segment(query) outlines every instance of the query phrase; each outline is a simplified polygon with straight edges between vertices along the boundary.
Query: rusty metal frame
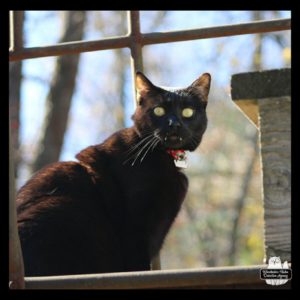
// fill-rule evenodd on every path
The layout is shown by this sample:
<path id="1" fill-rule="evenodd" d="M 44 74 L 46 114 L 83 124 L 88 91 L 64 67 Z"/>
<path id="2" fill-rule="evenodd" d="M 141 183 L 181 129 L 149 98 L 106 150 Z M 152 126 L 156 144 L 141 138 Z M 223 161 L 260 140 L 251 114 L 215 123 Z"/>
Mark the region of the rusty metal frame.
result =
<path id="1" fill-rule="evenodd" d="M 127 36 L 112 37 L 99 40 L 87 41 L 77 41 L 42 47 L 36 47 L 26 48 L 16 43 L 17 37 L 21 30 L 18 19 L 18 11 L 10 11 L 10 38 L 9 61 L 15 61 L 32 58 L 82 53 L 84 52 L 95 51 L 128 47 L 131 51 L 131 66 L 133 79 L 137 70 L 143 71 L 142 47 L 148 45 L 211 38 L 224 37 L 247 34 L 264 33 L 291 29 L 291 19 L 280 19 L 264 21 L 259 21 L 229 25 L 186 30 L 163 32 L 141 33 L 139 11 L 128 11 L 128 32 Z M 111 274 L 103 275 L 94 275 L 70 276 L 65 279 L 56 276 L 46 279 L 41 277 L 29 278 L 24 278 L 24 269 L 21 249 L 17 229 L 14 189 L 14 181 L 12 153 L 10 148 L 10 210 L 9 214 L 10 228 L 9 234 L 10 240 L 10 251 L 9 255 L 10 267 L 10 287 L 20 289 L 26 287 L 32 288 L 53 287 L 58 286 L 61 288 L 71 287 L 90 288 L 102 288 L 104 282 L 110 281 L 111 288 L 125 287 L 133 280 L 138 283 L 141 277 L 146 279 L 141 281 L 145 283 L 141 285 L 132 285 L 140 288 L 160 286 L 155 280 L 161 276 L 151 278 L 151 273 L 141 272 L 138 274 L 133 273 L 115 275 Z M 183 278 L 189 278 L 189 283 L 197 278 L 203 276 L 198 272 L 181 271 L 179 275 Z M 166 286 L 168 287 L 180 285 L 180 277 L 168 273 L 166 278 L 172 283 Z M 232 273 L 233 268 L 228 268 L 228 273 L 214 273 L 215 278 L 218 274 L 225 274 L 219 284 L 222 284 L 228 275 Z M 159 257 L 153 260 L 152 269 L 160 269 Z M 92 286 L 86 283 L 86 277 L 90 280 L 96 280 Z M 135 80 L 133 80 L 134 96 L 135 94 Z M 235 276 L 233 280 L 239 281 L 239 276 Z M 238 268 L 240 274 L 243 268 Z M 149 274 L 149 279 L 146 274 Z M 189 285 L 187 281 L 185 284 Z"/>
<path id="2" fill-rule="evenodd" d="M 132 11 L 128 17 L 130 32 L 125 36 L 107 38 L 99 40 L 85 41 L 78 41 L 62 43 L 55 45 L 40 47 L 35 47 L 19 49 L 12 49 L 9 53 L 9 60 L 14 61 L 24 59 L 40 57 L 55 56 L 69 54 L 76 54 L 84 52 L 95 51 L 128 47 L 132 49 L 137 49 L 136 42 L 139 47 L 154 44 L 176 42 L 200 39 L 223 37 L 247 34 L 264 33 L 275 31 L 287 30 L 291 28 L 291 19 L 280 19 L 265 21 L 256 21 L 245 23 L 188 30 L 162 32 L 144 33 L 144 34 L 140 32 L 139 20 L 139 12 Z"/>

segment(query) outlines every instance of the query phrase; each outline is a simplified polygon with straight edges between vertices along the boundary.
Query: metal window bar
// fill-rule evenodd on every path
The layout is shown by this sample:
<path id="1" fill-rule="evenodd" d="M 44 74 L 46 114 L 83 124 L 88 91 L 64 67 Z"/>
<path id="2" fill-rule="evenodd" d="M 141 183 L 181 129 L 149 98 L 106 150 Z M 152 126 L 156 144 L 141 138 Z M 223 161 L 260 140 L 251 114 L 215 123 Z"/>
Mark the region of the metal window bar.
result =
<path id="1" fill-rule="evenodd" d="M 142 47 L 146 45 L 184 41 L 199 39 L 213 38 L 249 34 L 265 33 L 269 32 L 287 30 L 291 30 L 291 18 L 263 21 L 258 21 L 229 25 L 210 27 L 188 30 L 161 32 L 141 33 L 140 28 L 140 16 L 139 11 L 128 11 L 128 34 L 125 36 L 114 37 L 90 41 L 77 41 L 42 47 L 37 47 L 25 48 L 21 45 L 17 44 L 17 37 L 21 29 L 19 25 L 18 11 L 10 11 L 10 38 L 9 61 L 15 61 L 32 58 L 82 53 L 84 52 L 95 51 L 128 47 L 131 51 L 131 66 L 133 79 L 137 70 L 143 71 Z M 10 243 L 9 254 L 9 263 L 10 267 L 9 272 L 10 287 L 20 289 L 25 287 L 23 259 L 17 228 L 14 189 L 14 181 L 12 151 L 10 147 L 10 184 L 9 239 Z M 160 269 L 160 261 L 158 256 L 152 263 L 152 269 Z M 135 88 L 135 80 L 133 80 L 134 95 L 136 95 Z M 52 281 L 57 279 L 59 283 L 59 277 L 52 277 Z M 80 275 L 78 279 L 80 282 Z"/>
<path id="2" fill-rule="evenodd" d="M 11 138 L 11 132 L 10 119 L 9 122 L 9 285 L 11 289 L 25 289 L 24 272 L 24 267 L 22 253 L 18 231 L 17 226 L 17 218 L 15 200 L 15 182 L 14 173 L 13 152 Z M 10 50 L 17 50 L 23 47 L 20 43 L 21 39 L 19 38 L 20 30 L 18 30 L 20 27 L 20 22 L 22 17 L 20 12 L 10 12 L 9 20 L 10 24 Z"/>

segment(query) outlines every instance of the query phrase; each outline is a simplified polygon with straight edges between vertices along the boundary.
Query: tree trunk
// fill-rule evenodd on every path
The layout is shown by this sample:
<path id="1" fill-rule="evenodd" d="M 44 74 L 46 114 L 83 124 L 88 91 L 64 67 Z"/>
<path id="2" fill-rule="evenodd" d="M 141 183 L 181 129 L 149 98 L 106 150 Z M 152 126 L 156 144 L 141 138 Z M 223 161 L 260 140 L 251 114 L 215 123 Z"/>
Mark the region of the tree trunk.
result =
<path id="1" fill-rule="evenodd" d="M 53 162 L 58 161 L 63 143 L 65 131 L 67 126 L 68 115 L 75 86 L 79 59 L 79 55 L 70 55 L 66 56 L 61 56 L 57 58 L 56 67 L 47 100 L 48 112 L 45 122 L 45 133 L 40 145 L 38 155 L 32 167 L 34 173 L 45 165 Z M 86 11 L 69 11 L 65 13 L 65 29 L 60 42 L 77 41 L 82 40 L 86 15 Z"/>
<path id="2" fill-rule="evenodd" d="M 262 69 L 262 48 L 263 34 L 256 34 L 254 35 L 255 43 L 255 48 L 253 56 L 253 62 L 252 67 L 254 71 L 258 71 Z M 252 14 L 252 19 L 253 21 L 257 21 L 261 19 L 262 18 L 262 14 L 261 11 L 253 11 Z"/>
<path id="3" fill-rule="evenodd" d="M 212 255 L 211 251 L 208 250 L 208 246 L 206 249 L 206 245 L 208 245 L 208 241 L 210 241 L 214 239 L 212 232 L 215 230 L 212 228 L 207 228 L 205 232 L 200 232 L 197 228 L 197 216 L 195 212 L 195 208 L 191 206 L 189 202 L 187 201 L 186 201 L 184 206 L 183 207 L 185 210 L 189 219 L 189 223 L 192 224 L 192 228 L 197 239 L 199 244 L 203 245 L 203 250 L 202 254 L 207 267 L 215 267 L 217 264 L 217 256 L 215 253 Z"/>
<path id="4" fill-rule="evenodd" d="M 117 66 L 117 69 L 113 72 L 117 74 L 116 75 L 117 82 L 116 86 L 116 90 L 118 99 L 117 98 L 117 103 L 114 103 L 115 106 L 113 110 L 114 112 L 116 123 L 116 128 L 119 129 L 126 127 L 125 116 L 125 95 L 126 73 L 126 58 L 122 49 L 118 49 L 116 50 L 115 51 L 115 66 Z"/>
<path id="5" fill-rule="evenodd" d="M 241 217 L 245 204 L 245 199 L 247 195 L 249 187 L 253 172 L 253 168 L 256 160 L 258 151 L 257 142 L 257 133 L 255 133 L 251 139 L 251 143 L 252 143 L 254 148 L 252 156 L 246 169 L 241 188 L 240 194 L 235 202 L 235 209 L 234 207 L 235 214 L 233 219 L 232 228 L 230 236 L 230 246 L 228 255 L 229 261 L 229 265 L 236 265 L 236 259 L 238 240 L 238 236 Z"/>
<path id="6" fill-rule="evenodd" d="M 247 195 L 249 185 L 251 178 L 253 166 L 254 166 L 257 154 L 257 136 L 256 132 L 252 139 L 252 142 L 254 149 L 253 155 L 250 161 L 245 174 L 239 196 L 235 202 L 235 215 L 233 219 L 232 228 L 230 235 L 230 246 L 228 254 L 229 265 L 235 265 L 236 261 L 237 248 L 238 242 L 238 230 L 242 212 L 244 208 L 245 203 L 245 199 Z M 252 70 L 262 70 L 262 50 L 263 34 L 257 34 L 254 36 L 255 42 L 255 48 L 252 59 Z M 262 19 L 262 15 L 261 11 L 252 11 L 252 20 L 255 21 Z"/>

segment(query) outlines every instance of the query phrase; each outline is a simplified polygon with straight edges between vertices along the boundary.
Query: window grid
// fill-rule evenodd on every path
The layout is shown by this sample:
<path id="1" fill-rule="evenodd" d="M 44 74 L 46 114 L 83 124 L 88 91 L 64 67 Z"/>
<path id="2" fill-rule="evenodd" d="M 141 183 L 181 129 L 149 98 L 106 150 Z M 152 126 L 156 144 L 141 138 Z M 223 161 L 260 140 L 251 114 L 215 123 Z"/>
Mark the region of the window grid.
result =
<path id="1" fill-rule="evenodd" d="M 85 52 L 122 48 L 128 47 L 131 51 L 131 67 L 133 80 L 134 79 L 136 71 L 143 71 L 142 46 L 147 45 L 211 38 L 222 37 L 246 34 L 253 34 L 287 30 L 291 30 L 291 18 L 262 21 L 256 21 L 230 25 L 175 31 L 161 32 L 141 33 L 140 28 L 140 16 L 139 11 L 128 11 L 128 35 L 113 37 L 98 40 L 86 41 L 77 41 L 57 44 L 49 46 L 24 48 L 23 45 L 18 44 L 21 29 L 20 22 L 20 11 L 10 11 L 10 38 L 9 61 L 17 61 L 32 58 L 73 54 L 77 54 Z M 158 274 L 143 274 L 142 278 L 134 272 L 132 274 L 118 275 L 110 277 L 105 274 L 99 274 L 64 276 L 56 276 L 46 279 L 39 277 L 35 277 L 35 280 L 29 278 L 25 283 L 30 286 L 32 281 L 35 288 L 40 288 L 52 286 L 52 288 L 106 288 L 147 288 L 156 286 L 158 281 L 164 280 Z M 17 228 L 14 186 L 13 161 L 12 149 L 10 144 L 9 164 L 10 168 L 9 231 L 9 272 L 10 288 L 14 289 L 25 288 L 23 259 Z M 195 273 L 185 271 L 184 278 L 179 272 L 163 271 L 168 274 L 169 285 L 174 280 L 174 286 L 178 286 L 178 279 L 184 287 L 185 280 L 190 283 Z M 242 270 L 252 277 L 254 283 L 257 279 L 257 271 L 258 267 L 239 268 L 234 280 L 239 281 L 244 280 L 240 275 Z M 158 256 L 152 261 L 152 270 L 160 270 L 160 261 Z M 225 275 L 227 268 L 219 268 L 214 271 L 217 279 L 222 271 Z M 133 81 L 134 96 L 135 94 L 135 80 Z M 136 283 L 132 287 L 132 280 Z"/>

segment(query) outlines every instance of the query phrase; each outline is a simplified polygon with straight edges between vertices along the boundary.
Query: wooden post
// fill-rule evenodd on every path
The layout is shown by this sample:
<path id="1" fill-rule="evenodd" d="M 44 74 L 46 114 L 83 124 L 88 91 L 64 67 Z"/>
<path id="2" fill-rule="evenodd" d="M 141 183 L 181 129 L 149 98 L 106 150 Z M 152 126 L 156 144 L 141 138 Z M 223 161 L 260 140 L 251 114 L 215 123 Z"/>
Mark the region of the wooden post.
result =
<path id="1" fill-rule="evenodd" d="M 279 256 L 282 261 L 291 261 L 291 135 L 291 122 L 290 69 L 268 70 L 267 71 L 236 74 L 232 77 L 232 97 L 240 108 L 257 126 L 260 132 L 260 144 L 263 187 L 264 214 L 265 260 L 266 261 L 273 256 Z"/>
<path id="2" fill-rule="evenodd" d="M 291 136 L 291 122 L 290 118 L 291 108 L 291 99 L 289 96 L 281 97 L 260 99 L 258 102 L 261 151 L 261 156 L 263 172 L 264 215 L 265 219 L 265 230 L 266 258 L 279 255 L 282 261 L 291 261 Z"/>

